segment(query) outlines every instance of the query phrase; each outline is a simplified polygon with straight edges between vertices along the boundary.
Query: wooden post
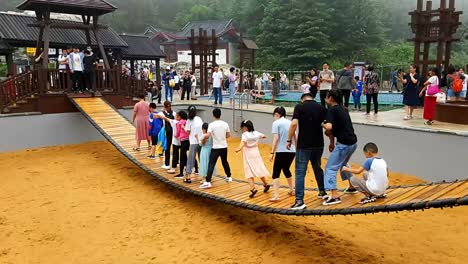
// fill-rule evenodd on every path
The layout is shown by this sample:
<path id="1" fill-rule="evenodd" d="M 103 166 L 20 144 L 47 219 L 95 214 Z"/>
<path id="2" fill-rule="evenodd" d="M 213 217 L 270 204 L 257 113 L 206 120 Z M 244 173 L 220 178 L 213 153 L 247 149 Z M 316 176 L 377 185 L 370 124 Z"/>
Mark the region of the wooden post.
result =
<path id="1" fill-rule="evenodd" d="M 209 67 L 208 63 L 209 61 L 208 57 L 209 49 L 209 42 L 206 29 L 203 32 L 203 41 L 204 45 L 203 54 L 204 60 L 203 58 L 204 64 L 204 72 L 205 88 L 205 92 L 208 93 L 209 85 Z M 215 62 L 216 61 L 212 61 L 212 66 Z M 221 95 L 222 93 L 222 88 L 221 90 Z"/>
<path id="2" fill-rule="evenodd" d="M 43 18 L 45 23 L 44 30 L 44 44 L 43 53 L 42 60 L 43 58 L 42 65 L 44 69 L 48 69 L 48 63 L 49 55 L 48 55 L 50 40 L 50 11 L 46 11 L 45 13 L 44 11 Z"/>
<path id="3" fill-rule="evenodd" d="M 155 70 L 157 87 L 160 89 L 161 92 L 161 74 L 160 63 L 160 59 L 156 59 Z"/>
<path id="4" fill-rule="evenodd" d="M 11 53 L 5 55 L 6 59 L 7 67 L 8 72 L 6 72 L 14 75 L 16 75 L 16 68 L 13 62 L 13 54 Z"/>
<path id="5" fill-rule="evenodd" d="M 88 46 L 92 46 L 91 38 L 90 34 L 90 30 L 89 28 L 91 16 L 90 15 L 86 16 L 87 15 L 82 15 L 82 19 L 84 24 L 85 25 L 89 27 L 86 29 L 85 28 L 85 32 L 87 43 Z"/>
<path id="6" fill-rule="evenodd" d="M 203 57 L 204 52 L 203 33 L 203 32 L 202 28 L 199 28 L 198 39 L 198 46 L 199 62 L 200 82 L 200 94 L 203 95 L 207 93 L 207 89 L 204 76 L 205 66 L 204 55 Z"/>
<path id="7" fill-rule="evenodd" d="M 103 58 L 105 69 L 110 69 L 110 65 L 103 45 L 101 41 L 100 40 L 98 32 L 98 17 L 99 16 L 95 15 L 93 17 L 93 32 L 100 52 Z"/>
<path id="8" fill-rule="evenodd" d="M 196 53 L 195 44 L 195 33 L 194 29 L 191 29 L 191 37 L 189 38 L 190 42 L 191 56 L 191 60 L 192 64 L 191 67 L 193 74 L 195 74 L 196 66 L 196 62 L 195 51 Z"/>

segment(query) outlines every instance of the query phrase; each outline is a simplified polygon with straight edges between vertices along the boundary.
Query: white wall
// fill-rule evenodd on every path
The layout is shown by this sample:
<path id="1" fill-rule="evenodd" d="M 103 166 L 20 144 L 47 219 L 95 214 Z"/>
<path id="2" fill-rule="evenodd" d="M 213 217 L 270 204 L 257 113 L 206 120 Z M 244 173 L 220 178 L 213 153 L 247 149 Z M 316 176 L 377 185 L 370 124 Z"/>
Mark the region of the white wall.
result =
<path id="1" fill-rule="evenodd" d="M 184 62 L 191 63 L 191 55 L 188 55 L 192 52 L 189 50 L 183 50 L 177 52 L 178 58 L 178 62 Z M 217 56 L 216 61 L 219 64 L 227 64 L 227 55 L 228 57 L 227 50 L 225 49 L 219 49 L 215 51 L 220 55 Z M 196 64 L 199 64 L 200 60 L 199 61 L 199 56 L 196 56 Z"/>

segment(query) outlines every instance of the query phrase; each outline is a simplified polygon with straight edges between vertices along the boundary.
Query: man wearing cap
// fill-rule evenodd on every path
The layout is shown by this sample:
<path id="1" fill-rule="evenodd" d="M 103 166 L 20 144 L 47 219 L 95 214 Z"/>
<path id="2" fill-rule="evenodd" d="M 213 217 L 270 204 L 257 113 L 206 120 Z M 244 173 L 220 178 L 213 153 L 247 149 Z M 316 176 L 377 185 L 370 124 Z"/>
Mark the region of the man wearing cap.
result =
<path id="1" fill-rule="evenodd" d="M 169 82 L 171 79 L 174 79 L 174 76 L 172 72 L 171 74 L 171 67 L 167 65 L 165 73 L 163 73 L 162 78 L 163 82 L 164 80 L 165 94 L 165 100 L 168 101 L 172 102 L 173 98 L 173 89 L 174 88 L 170 87 Z"/>

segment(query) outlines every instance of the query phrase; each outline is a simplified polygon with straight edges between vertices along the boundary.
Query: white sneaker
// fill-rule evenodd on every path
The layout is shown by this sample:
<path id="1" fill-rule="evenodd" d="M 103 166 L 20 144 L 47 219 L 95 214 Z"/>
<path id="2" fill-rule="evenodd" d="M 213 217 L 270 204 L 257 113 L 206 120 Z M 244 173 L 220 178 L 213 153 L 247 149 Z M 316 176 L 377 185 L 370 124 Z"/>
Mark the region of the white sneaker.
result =
<path id="1" fill-rule="evenodd" d="M 205 182 L 198 187 L 201 189 L 208 189 L 212 187 L 212 184 L 209 182 Z"/>
<path id="2" fill-rule="evenodd" d="M 226 177 L 225 181 L 228 182 L 232 182 L 232 180 L 233 182 L 232 177 Z"/>
<path id="3" fill-rule="evenodd" d="M 171 169 L 171 167 L 169 166 L 164 165 L 160 168 L 168 170 L 169 169 Z"/>

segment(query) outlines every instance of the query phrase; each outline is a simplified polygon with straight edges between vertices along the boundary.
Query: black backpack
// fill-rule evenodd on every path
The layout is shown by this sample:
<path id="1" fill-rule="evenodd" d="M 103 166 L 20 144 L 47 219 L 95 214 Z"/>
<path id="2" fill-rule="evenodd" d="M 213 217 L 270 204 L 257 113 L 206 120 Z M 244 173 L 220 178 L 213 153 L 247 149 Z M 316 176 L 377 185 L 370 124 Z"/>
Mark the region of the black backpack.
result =
<path id="1" fill-rule="evenodd" d="M 229 89 L 230 83 L 230 81 L 228 77 L 225 81 L 224 79 L 223 86 L 224 90 Z"/>

